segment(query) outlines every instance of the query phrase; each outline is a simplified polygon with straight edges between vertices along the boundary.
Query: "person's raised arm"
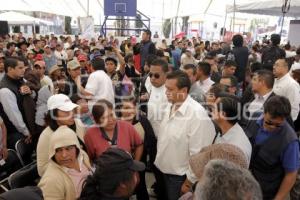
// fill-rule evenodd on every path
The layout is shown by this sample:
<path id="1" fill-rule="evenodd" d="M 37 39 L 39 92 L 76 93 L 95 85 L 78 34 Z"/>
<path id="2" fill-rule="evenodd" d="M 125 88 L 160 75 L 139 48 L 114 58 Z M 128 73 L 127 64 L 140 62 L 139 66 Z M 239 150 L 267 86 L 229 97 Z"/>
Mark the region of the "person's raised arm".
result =
<path id="1" fill-rule="evenodd" d="M 125 74 L 125 68 L 126 64 L 124 59 L 123 57 L 117 48 L 113 47 L 112 48 L 114 49 L 112 49 L 115 54 L 117 55 L 120 65 L 119 72 L 120 70 L 121 74 Z"/>

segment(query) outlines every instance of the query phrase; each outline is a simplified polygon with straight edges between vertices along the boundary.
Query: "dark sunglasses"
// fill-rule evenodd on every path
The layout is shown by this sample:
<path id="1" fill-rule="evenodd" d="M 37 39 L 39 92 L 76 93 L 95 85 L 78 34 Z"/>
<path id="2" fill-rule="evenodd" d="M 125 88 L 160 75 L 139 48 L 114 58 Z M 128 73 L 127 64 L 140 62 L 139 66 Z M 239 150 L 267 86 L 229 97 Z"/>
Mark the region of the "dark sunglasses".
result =
<path id="1" fill-rule="evenodd" d="M 155 73 L 151 73 L 150 71 L 149 76 L 151 78 L 154 76 L 155 79 L 159 79 L 160 78 L 160 74 Z"/>
<path id="2" fill-rule="evenodd" d="M 281 124 L 277 124 L 270 121 L 264 120 L 266 121 L 264 121 L 267 125 L 277 127 L 275 128 L 279 128 L 283 125 Z"/>

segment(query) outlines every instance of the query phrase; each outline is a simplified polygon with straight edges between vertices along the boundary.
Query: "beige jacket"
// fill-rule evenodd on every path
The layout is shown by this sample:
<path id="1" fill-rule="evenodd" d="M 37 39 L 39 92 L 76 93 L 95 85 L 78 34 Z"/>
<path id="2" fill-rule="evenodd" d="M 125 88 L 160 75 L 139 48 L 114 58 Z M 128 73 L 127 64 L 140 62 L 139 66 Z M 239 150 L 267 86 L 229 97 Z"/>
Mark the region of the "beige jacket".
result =
<path id="1" fill-rule="evenodd" d="M 75 187 L 70 176 L 67 173 L 63 167 L 59 165 L 52 159 L 55 154 L 55 149 L 71 145 L 75 145 L 80 151 L 79 156 L 83 157 L 83 164 L 91 171 L 91 166 L 87 155 L 84 151 L 80 149 L 80 146 L 77 138 L 72 130 L 65 126 L 61 126 L 53 133 L 51 138 L 49 142 L 49 161 L 47 165 L 47 168 L 41 180 L 38 185 L 41 189 L 45 200 L 76 200 L 76 194 Z"/>
<path id="2" fill-rule="evenodd" d="M 36 149 L 37 155 L 37 162 L 38 174 L 41 176 L 43 176 L 49 162 L 49 146 L 50 140 L 52 136 L 53 132 L 50 127 L 48 127 L 41 133 L 37 146 L 37 151 Z M 76 128 L 76 132 L 77 136 L 81 139 L 82 142 L 84 142 L 84 138 L 83 140 L 86 131 L 85 127 L 82 122 L 78 119 L 75 119 Z"/>

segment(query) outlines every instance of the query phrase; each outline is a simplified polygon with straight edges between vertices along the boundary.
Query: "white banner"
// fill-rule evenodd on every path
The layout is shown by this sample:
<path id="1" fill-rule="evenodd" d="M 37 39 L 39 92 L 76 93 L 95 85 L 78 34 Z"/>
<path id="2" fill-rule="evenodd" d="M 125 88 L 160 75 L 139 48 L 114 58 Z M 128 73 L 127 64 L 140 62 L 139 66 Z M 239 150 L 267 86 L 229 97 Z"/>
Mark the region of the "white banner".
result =
<path id="1" fill-rule="evenodd" d="M 93 17 L 80 17 L 79 20 L 80 20 L 80 24 L 81 38 L 90 40 L 95 36 L 94 27 L 94 21 Z"/>

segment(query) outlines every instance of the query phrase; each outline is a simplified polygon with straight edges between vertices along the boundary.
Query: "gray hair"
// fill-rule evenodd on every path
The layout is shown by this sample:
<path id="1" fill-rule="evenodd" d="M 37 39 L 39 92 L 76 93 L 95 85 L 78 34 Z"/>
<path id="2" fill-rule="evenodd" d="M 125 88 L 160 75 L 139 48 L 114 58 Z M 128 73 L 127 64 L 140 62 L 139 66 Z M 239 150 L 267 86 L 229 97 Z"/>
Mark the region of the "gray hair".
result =
<path id="1" fill-rule="evenodd" d="M 262 194 L 260 187 L 258 183 L 254 178 L 249 171 L 240 167 L 229 161 L 223 160 L 212 160 L 205 166 L 204 173 L 202 177 L 198 183 L 194 195 L 194 200 L 217 200 L 221 199 L 226 200 L 259 200 L 263 199 Z"/>

